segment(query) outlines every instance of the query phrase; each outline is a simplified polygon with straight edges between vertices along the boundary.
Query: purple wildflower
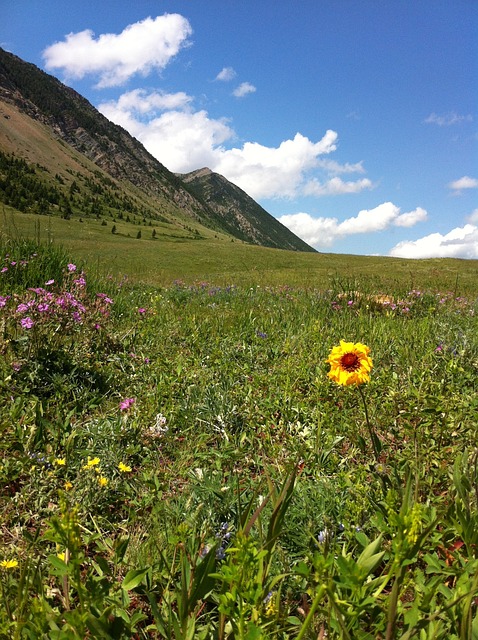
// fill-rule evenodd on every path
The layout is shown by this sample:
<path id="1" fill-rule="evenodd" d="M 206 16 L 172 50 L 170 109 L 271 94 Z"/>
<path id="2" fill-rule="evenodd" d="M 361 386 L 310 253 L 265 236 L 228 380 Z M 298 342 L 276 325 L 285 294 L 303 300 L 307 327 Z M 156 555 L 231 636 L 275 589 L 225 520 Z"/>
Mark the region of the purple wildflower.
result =
<path id="1" fill-rule="evenodd" d="M 77 267 L 76 266 L 75 264 L 69 263 L 67 266 L 68 271 L 71 272 L 75 272 Z"/>
<path id="2" fill-rule="evenodd" d="M 26 329 L 29 329 L 33 327 L 34 325 L 34 321 L 28 316 L 24 318 L 22 318 L 21 322 L 21 326 Z"/>
<path id="3" fill-rule="evenodd" d="M 25 303 L 20 303 L 17 307 L 16 312 L 19 313 L 24 313 L 29 310 L 29 305 Z"/>
<path id="4" fill-rule="evenodd" d="M 45 281 L 45 286 L 52 285 L 50 284 L 54 284 L 55 280 L 53 279 L 48 280 L 46 283 Z"/>

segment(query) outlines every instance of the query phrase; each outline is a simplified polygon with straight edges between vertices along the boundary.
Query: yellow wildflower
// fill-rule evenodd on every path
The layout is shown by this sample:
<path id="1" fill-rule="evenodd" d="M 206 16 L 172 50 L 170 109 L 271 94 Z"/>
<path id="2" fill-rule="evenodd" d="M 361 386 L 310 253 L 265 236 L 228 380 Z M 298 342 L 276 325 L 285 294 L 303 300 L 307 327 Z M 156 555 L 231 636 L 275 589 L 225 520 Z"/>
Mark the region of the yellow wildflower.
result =
<path id="1" fill-rule="evenodd" d="M 9 570 L 15 568 L 17 565 L 18 567 L 18 561 L 16 560 L 4 560 L 0 562 L 0 567 Z"/>
<path id="2" fill-rule="evenodd" d="M 362 343 L 352 343 L 341 340 L 339 346 L 333 347 L 327 360 L 331 367 L 330 372 L 326 375 L 339 385 L 359 385 L 370 380 L 369 374 L 372 368 L 372 360 L 369 356 L 370 348 Z"/>
<path id="3" fill-rule="evenodd" d="M 57 557 L 64 562 L 65 562 L 65 558 L 66 558 L 65 552 L 59 552 L 58 554 L 57 552 Z"/>
<path id="4" fill-rule="evenodd" d="M 88 460 L 86 464 L 83 467 L 83 469 L 87 469 L 92 468 L 100 464 L 100 460 L 98 457 L 92 458 L 91 459 L 89 455 L 88 457 Z"/>
<path id="5" fill-rule="evenodd" d="M 103 476 L 99 476 L 98 478 L 98 482 L 101 487 L 106 487 L 108 484 L 108 480 L 107 478 Z"/>
<path id="6" fill-rule="evenodd" d="M 66 481 L 64 485 L 64 489 L 67 491 L 71 490 L 73 486 L 73 485 L 70 481 Z"/>
<path id="7" fill-rule="evenodd" d="M 54 463 L 55 464 L 58 466 L 65 466 L 66 464 L 66 459 L 64 458 L 55 458 Z"/>
<path id="8" fill-rule="evenodd" d="M 132 470 L 131 466 L 127 465 L 122 462 L 120 462 L 118 466 L 119 471 L 122 472 L 127 473 L 132 471 Z"/>

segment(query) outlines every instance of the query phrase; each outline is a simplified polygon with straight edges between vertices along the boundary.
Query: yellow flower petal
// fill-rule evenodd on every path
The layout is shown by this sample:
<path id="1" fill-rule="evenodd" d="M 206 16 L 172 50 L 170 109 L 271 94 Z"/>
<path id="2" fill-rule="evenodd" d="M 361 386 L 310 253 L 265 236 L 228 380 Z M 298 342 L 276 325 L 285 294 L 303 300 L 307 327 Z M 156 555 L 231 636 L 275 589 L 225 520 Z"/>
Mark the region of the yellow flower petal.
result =
<path id="1" fill-rule="evenodd" d="M 340 345 L 332 348 L 327 361 L 331 368 L 327 375 L 332 380 L 340 385 L 358 385 L 370 380 L 369 374 L 373 366 L 372 360 L 369 356 L 370 350 L 368 346 L 361 343 L 354 343 L 341 340 Z"/>

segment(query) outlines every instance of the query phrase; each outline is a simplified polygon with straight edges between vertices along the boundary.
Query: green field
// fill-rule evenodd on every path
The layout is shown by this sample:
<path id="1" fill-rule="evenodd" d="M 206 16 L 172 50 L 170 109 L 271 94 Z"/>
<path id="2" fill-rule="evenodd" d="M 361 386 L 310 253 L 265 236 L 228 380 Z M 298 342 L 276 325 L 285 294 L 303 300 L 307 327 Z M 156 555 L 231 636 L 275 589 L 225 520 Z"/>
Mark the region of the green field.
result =
<path id="1" fill-rule="evenodd" d="M 268 250 L 214 237 L 198 240 L 151 235 L 151 228 L 119 223 L 117 235 L 99 222 L 5 214 L 0 249 L 0 638 L 115 638 L 233 639 L 280 638 L 420 639 L 478 639 L 478 502 L 477 393 L 478 349 L 476 261 L 436 260 L 419 261 Z M 343 340 L 368 346 L 373 363 L 369 382 L 346 386 L 329 379 L 328 355 Z M 20 240 L 29 235 L 42 243 Z"/>
<path id="2" fill-rule="evenodd" d="M 83 221 L 17 213 L 5 207 L 2 216 L 2 234 L 6 237 L 34 239 L 63 246 L 79 260 L 85 261 L 103 275 L 124 274 L 134 281 L 156 286 L 166 286 L 179 279 L 189 282 L 204 281 L 219 285 L 285 285 L 309 289 L 328 289 L 340 280 L 345 288 L 362 286 L 375 293 L 387 293 L 392 290 L 403 293 L 412 289 L 427 289 L 451 291 L 459 295 L 475 295 L 477 290 L 478 260 L 437 259 L 416 260 L 320 253 L 316 254 L 270 249 L 247 244 L 202 229 L 199 239 L 192 239 L 189 231 L 157 223 L 154 227 L 109 220 L 107 226 L 102 226 L 101 221 L 85 217 Z M 113 223 L 117 228 L 117 234 L 111 233 Z M 152 238 L 152 230 L 156 230 L 156 239 Z M 136 238 L 140 229 L 141 239 Z"/>

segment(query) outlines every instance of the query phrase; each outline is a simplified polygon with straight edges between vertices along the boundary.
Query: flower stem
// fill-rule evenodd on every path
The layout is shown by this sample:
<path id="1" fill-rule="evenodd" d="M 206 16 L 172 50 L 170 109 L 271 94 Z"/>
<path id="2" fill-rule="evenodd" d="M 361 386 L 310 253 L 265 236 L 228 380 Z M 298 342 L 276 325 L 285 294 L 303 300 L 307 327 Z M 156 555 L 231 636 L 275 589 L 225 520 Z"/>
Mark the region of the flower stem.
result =
<path id="1" fill-rule="evenodd" d="M 378 463 L 381 446 L 381 444 L 370 422 L 367 405 L 366 398 L 361 386 L 358 386 L 359 391 L 362 398 L 367 426 L 369 433 L 375 457 Z"/>

